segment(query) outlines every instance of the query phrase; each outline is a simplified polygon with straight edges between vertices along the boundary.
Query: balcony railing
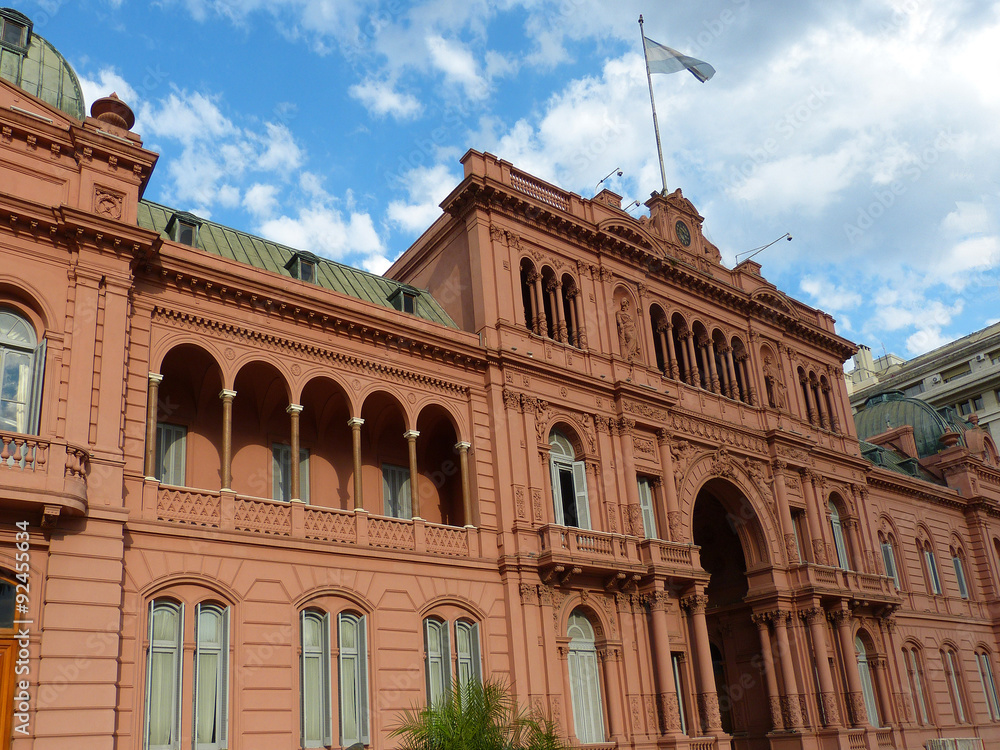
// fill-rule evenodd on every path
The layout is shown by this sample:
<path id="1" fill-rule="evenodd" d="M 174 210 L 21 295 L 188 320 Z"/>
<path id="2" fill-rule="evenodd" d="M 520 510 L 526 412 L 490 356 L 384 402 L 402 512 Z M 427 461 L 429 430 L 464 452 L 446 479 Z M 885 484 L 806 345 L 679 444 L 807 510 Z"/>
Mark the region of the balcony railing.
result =
<path id="1" fill-rule="evenodd" d="M 875 599 L 890 602 L 898 601 L 900 597 L 891 578 L 884 576 L 807 563 L 791 571 L 793 579 L 798 586 L 810 586 L 818 589 L 839 592 L 846 590 L 853 594 L 868 599 Z"/>
<path id="2" fill-rule="evenodd" d="M 43 508 L 44 517 L 58 516 L 63 511 L 73 514 L 84 514 L 87 508 L 87 486 L 91 455 L 87 450 L 59 440 L 52 440 L 41 437 L 0 431 L 0 483 L 3 487 L 3 500 L 6 504 Z"/>
<path id="3" fill-rule="evenodd" d="M 184 525 L 242 532 L 271 537 L 308 540 L 363 547 L 426 553 L 465 558 L 480 557 L 479 531 L 473 527 L 459 528 L 429 523 L 421 519 L 399 519 L 372 515 L 362 510 L 352 511 L 238 495 L 232 492 L 200 490 L 159 485 L 150 481 L 145 507 L 156 520 Z"/>

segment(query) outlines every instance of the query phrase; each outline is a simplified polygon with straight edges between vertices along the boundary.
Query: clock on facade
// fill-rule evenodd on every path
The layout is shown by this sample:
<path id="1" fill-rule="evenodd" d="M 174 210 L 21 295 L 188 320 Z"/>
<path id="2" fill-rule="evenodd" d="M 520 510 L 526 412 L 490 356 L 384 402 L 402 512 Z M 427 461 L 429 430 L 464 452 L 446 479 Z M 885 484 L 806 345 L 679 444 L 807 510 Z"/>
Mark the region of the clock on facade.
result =
<path id="1" fill-rule="evenodd" d="M 690 232 L 686 224 L 682 221 L 677 221 L 675 225 L 675 231 L 678 239 L 681 244 L 686 247 L 690 245 L 691 239 Z"/>

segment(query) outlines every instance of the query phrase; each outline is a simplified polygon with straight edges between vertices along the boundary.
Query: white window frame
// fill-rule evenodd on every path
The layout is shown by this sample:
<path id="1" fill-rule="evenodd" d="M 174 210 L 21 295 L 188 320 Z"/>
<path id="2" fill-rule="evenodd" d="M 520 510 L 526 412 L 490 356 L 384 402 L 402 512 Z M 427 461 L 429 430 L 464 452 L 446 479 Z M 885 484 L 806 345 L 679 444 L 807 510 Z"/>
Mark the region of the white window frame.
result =
<path id="1" fill-rule="evenodd" d="M 287 502 L 291 500 L 291 446 L 286 443 L 273 442 L 272 447 L 272 499 Z M 299 454 L 299 500 L 305 503 L 309 503 L 309 449 L 300 447 Z"/>
<path id="2" fill-rule="evenodd" d="M 839 567 L 844 570 L 851 570 L 851 566 L 846 543 L 843 533 L 839 510 L 834 502 L 830 501 L 828 505 L 830 513 L 830 520 Z"/>
<path id="3" fill-rule="evenodd" d="M 479 632 L 479 624 L 465 619 L 455 620 L 456 680 L 463 687 L 471 681 L 482 683 L 482 671 Z M 463 647 L 463 635 L 467 636 L 468 648 Z"/>
<path id="4" fill-rule="evenodd" d="M 225 750 L 228 746 L 229 667 L 229 608 L 213 604 L 200 603 L 196 606 L 195 625 L 194 682 L 193 693 L 193 736 L 195 750 Z M 214 677 L 215 687 L 215 698 L 213 705 L 204 707 L 200 705 L 200 691 L 204 656 L 214 655 L 218 656 L 216 673 Z M 207 742 L 198 742 L 198 728 L 202 710 L 208 710 L 212 712 L 217 732 L 215 740 Z M 201 620 L 203 615 L 218 617 L 219 641 L 210 642 L 203 638 Z"/>
<path id="5" fill-rule="evenodd" d="M 958 723 L 966 723 L 966 717 L 957 668 L 956 659 L 956 654 L 950 649 L 946 649 L 943 653 L 943 658 L 945 670 L 949 683 L 950 690 L 953 702 L 953 708 L 955 712 L 955 718 Z"/>
<path id="6" fill-rule="evenodd" d="M 953 555 L 952 558 L 959 589 L 960 597 L 966 600 L 970 599 L 970 594 L 964 570 L 964 565 L 962 559 L 962 555 L 956 550 Z"/>
<path id="7" fill-rule="evenodd" d="M 28 357 L 28 366 L 23 385 L 18 378 L 18 391 L 23 391 L 20 398 L 4 400 L 0 394 L 0 409 L 4 402 L 21 404 L 23 409 L 23 421 L 19 424 L 12 425 L 13 429 L 6 430 L 14 433 L 37 435 L 39 428 L 44 367 L 46 356 L 46 340 L 38 342 L 37 335 L 31 322 L 12 308 L 0 308 L 0 328 L 11 332 L 17 327 L 23 331 L 27 340 L 23 341 L 8 340 L 5 333 L 0 340 L 0 379 L 2 379 L 8 353 Z"/>
<path id="8" fill-rule="evenodd" d="M 157 422 L 156 429 L 156 458 L 155 475 L 161 484 L 176 486 L 186 486 L 186 476 L 187 426 L 162 422 Z"/>
<path id="9" fill-rule="evenodd" d="M 887 576 L 893 579 L 896 590 L 902 590 L 898 569 L 896 563 L 894 546 L 891 539 L 887 539 L 881 542 L 881 549 L 886 569 Z"/>
<path id="10" fill-rule="evenodd" d="M 870 666 L 868 661 L 867 650 L 861 638 L 855 637 L 856 658 L 864 702 L 869 723 L 874 727 L 881 727 L 876 701 Z"/>
<path id="11" fill-rule="evenodd" d="M 936 563 L 936 558 L 932 549 L 924 542 L 922 548 L 925 564 L 927 571 L 932 595 L 942 595 L 942 589 L 939 575 Z"/>
<path id="12" fill-rule="evenodd" d="M 639 476 L 637 479 L 640 507 L 642 515 L 644 535 L 646 539 L 658 539 L 654 503 L 653 482 L 649 477 Z"/>
<path id="13" fill-rule="evenodd" d="M 144 718 L 143 746 L 145 750 L 181 750 L 181 694 L 183 683 L 182 675 L 184 616 L 184 604 L 161 599 L 150 601 L 148 611 L 148 642 Z M 172 663 L 169 668 L 173 675 L 174 683 L 171 690 L 169 715 L 170 737 L 166 744 L 152 744 L 150 736 L 151 714 L 153 710 L 154 654 L 165 654 L 172 655 Z M 176 631 L 171 638 L 154 640 L 155 620 L 160 610 L 173 612 L 176 617 Z"/>
<path id="14" fill-rule="evenodd" d="M 981 651 L 977 651 L 976 656 L 977 666 L 983 690 L 985 701 L 992 721 L 1000 721 L 1000 704 L 990 662 L 989 655 Z"/>
<path id="15" fill-rule="evenodd" d="M 673 677 L 680 721 L 680 730 L 682 734 L 687 735 L 687 720 L 685 710 L 683 681 L 681 671 L 682 654 L 678 653 L 672 653 L 671 658 Z"/>
<path id="16" fill-rule="evenodd" d="M 911 647 L 904 650 L 907 665 L 911 680 L 911 691 L 916 693 L 914 697 L 919 710 L 920 724 L 925 725 L 930 723 L 924 691 L 923 682 L 918 654 L 915 648 Z"/>
<path id="17" fill-rule="evenodd" d="M 448 621 L 433 617 L 429 617 L 424 620 L 425 660 L 426 692 L 428 706 L 438 705 L 450 695 L 452 680 L 451 669 L 450 629 Z M 431 649 L 435 634 L 438 636 L 439 648 Z M 434 675 L 437 668 L 437 676 Z"/>
<path id="18" fill-rule="evenodd" d="M 381 469 L 383 484 L 383 512 L 385 516 L 408 520 L 412 518 L 412 502 L 410 486 L 410 472 L 408 467 L 383 463 Z"/>
<path id="19" fill-rule="evenodd" d="M 338 616 L 338 668 L 340 739 L 343 748 L 359 742 L 368 745 L 370 741 L 368 685 L 367 617 L 349 612 L 341 612 Z M 345 645 L 345 630 L 348 626 L 354 628 L 356 636 L 354 647 Z M 356 731 L 348 733 L 346 720 L 347 716 L 352 716 Z M 348 697 L 352 693 L 355 697 L 354 706 L 348 706 Z"/>
<path id="20" fill-rule="evenodd" d="M 330 639 L 330 621 L 328 613 L 314 610 L 305 610 L 300 613 L 300 734 L 301 747 L 306 748 L 328 747 L 332 745 L 332 706 L 330 694 L 330 668 L 331 662 Z M 320 707 L 319 737 L 306 736 L 309 722 L 308 707 L 315 703 Z M 316 622 L 319 626 L 320 640 L 318 645 L 306 646 L 306 621 Z M 307 663 L 317 661 L 319 682 L 318 686 L 307 686 Z M 311 690 L 319 690 L 318 700 L 312 700 Z"/>
<path id="21" fill-rule="evenodd" d="M 567 525 L 564 511 L 565 501 L 573 501 L 577 514 L 577 528 L 587 530 L 591 529 L 585 462 L 573 460 L 573 456 L 566 453 L 566 449 L 562 444 L 570 445 L 568 439 L 560 433 L 554 431 L 550 439 L 550 469 L 555 520 L 558 525 Z M 574 498 L 563 499 L 561 476 L 562 471 L 571 472 L 573 486 Z"/>
<path id="22" fill-rule="evenodd" d="M 600 676 L 593 627 L 584 615 L 575 612 L 570 615 L 568 631 L 570 638 L 567 663 L 574 722 L 574 734 L 581 744 L 591 744 L 602 743 L 606 741 L 603 719 L 603 708 L 601 694 Z M 579 635 L 573 635 L 574 628 L 579 631 Z"/>

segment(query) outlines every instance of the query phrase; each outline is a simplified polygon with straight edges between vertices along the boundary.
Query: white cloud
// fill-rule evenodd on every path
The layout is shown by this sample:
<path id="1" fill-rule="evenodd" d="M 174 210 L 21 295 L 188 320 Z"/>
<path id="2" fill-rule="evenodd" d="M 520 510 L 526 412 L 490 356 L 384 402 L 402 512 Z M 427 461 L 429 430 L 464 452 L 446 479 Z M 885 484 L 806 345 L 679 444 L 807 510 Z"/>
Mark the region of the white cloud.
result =
<path id="1" fill-rule="evenodd" d="M 836 312 L 853 309 L 860 305 L 863 301 L 861 295 L 854 289 L 839 285 L 823 278 L 812 276 L 805 276 L 800 283 L 800 289 L 814 300 L 815 305 L 821 309 L 830 312 Z"/>
<path id="2" fill-rule="evenodd" d="M 484 99 L 489 92 L 488 82 L 478 72 L 478 65 L 470 50 L 460 42 L 453 40 L 447 40 L 440 36 L 434 35 L 426 38 L 426 45 L 432 65 L 444 74 L 446 81 L 461 86 L 465 95 L 472 99 Z"/>
<path id="3" fill-rule="evenodd" d="M 380 117 L 390 115 L 397 120 L 407 120 L 419 116 L 423 108 L 419 100 L 411 94 L 397 92 L 392 83 L 388 81 L 369 79 L 359 84 L 352 85 L 349 89 L 350 96 L 358 101 L 371 113 Z"/>
<path id="4" fill-rule="evenodd" d="M 222 113 L 216 102 L 217 97 L 212 97 L 196 92 L 192 93 L 182 90 L 176 90 L 158 102 L 142 104 L 141 111 L 149 136 L 175 139 L 188 146 L 197 141 L 201 141 L 233 135 L 237 131 L 231 120 Z"/>
<path id="5" fill-rule="evenodd" d="M 271 217 L 278 207 L 277 186 L 269 184 L 256 183 L 246 190 L 243 199 L 243 206 L 255 216 L 265 218 Z"/>
<path id="6" fill-rule="evenodd" d="M 92 79 L 82 75 L 78 75 L 88 114 L 91 105 L 98 99 L 116 93 L 119 98 L 134 109 L 138 104 L 138 96 L 132 86 L 112 67 L 103 67 L 98 72 L 96 78 Z"/>
<path id="7" fill-rule="evenodd" d="M 349 255 L 376 256 L 384 255 L 384 247 L 381 239 L 375 229 L 371 216 L 366 213 L 351 213 L 347 216 L 334 207 L 322 205 L 308 205 L 299 207 L 294 216 L 285 215 L 264 221 L 258 228 L 261 236 L 297 249 L 306 250 L 334 260 L 340 260 Z"/>
<path id="8" fill-rule="evenodd" d="M 440 164 L 432 167 L 421 167 L 410 170 L 401 177 L 401 182 L 405 183 L 409 201 L 396 200 L 389 203 L 387 213 L 390 222 L 408 234 L 417 234 L 423 231 L 441 215 L 440 203 L 450 192 L 459 181 L 451 172 L 446 165 Z"/>

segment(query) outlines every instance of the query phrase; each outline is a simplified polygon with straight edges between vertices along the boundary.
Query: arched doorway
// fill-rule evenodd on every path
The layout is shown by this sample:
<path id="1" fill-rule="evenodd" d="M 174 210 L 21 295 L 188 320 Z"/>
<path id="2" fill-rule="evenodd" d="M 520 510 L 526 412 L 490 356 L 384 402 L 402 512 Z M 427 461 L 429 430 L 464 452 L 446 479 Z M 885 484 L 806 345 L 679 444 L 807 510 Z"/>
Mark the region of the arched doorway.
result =
<path id="1" fill-rule="evenodd" d="M 711 576 L 705 592 L 708 598 L 706 616 L 711 644 L 712 668 L 715 678 L 723 729 L 733 737 L 732 746 L 738 750 L 763 750 L 770 747 L 767 735 L 771 728 L 767 692 L 764 688 L 759 637 L 751 616 L 751 608 L 746 599 L 751 590 L 747 572 L 752 566 L 755 574 L 766 561 L 762 530 L 756 514 L 749 501 L 734 483 L 722 478 L 714 478 L 707 481 L 698 493 L 693 507 L 692 532 L 694 543 L 700 546 L 701 566 Z"/>

